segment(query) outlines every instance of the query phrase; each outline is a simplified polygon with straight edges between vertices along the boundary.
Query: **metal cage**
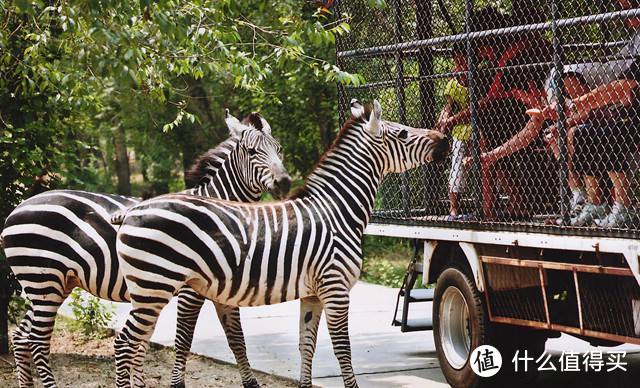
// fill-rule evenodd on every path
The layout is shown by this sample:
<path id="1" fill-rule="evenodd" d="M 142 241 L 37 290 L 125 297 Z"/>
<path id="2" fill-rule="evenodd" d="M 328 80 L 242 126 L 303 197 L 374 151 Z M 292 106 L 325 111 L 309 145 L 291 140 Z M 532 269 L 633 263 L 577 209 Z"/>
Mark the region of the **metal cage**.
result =
<path id="1" fill-rule="evenodd" d="M 339 106 L 343 121 L 352 97 L 367 103 L 377 98 L 383 106 L 386 119 L 421 128 L 435 128 L 449 134 L 452 149 L 449 160 L 385 178 L 376 202 L 373 221 L 383 223 L 557 233 L 638 238 L 640 230 L 640 212 L 635 210 L 640 198 L 638 143 L 640 138 L 639 94 L 640 68 L 635 57 L 640 54 L 640 7 L 635 0 L 560 1 L 518 0 L 481 1 L 461 0 L 388 0 L 383 4 L 366 0 L 336 1 L 334 14 L 351 18 L 352 32 L 339 38 L 336 58 L 341 69 L 364 76 L 364 85 L 339 86 Z"/>

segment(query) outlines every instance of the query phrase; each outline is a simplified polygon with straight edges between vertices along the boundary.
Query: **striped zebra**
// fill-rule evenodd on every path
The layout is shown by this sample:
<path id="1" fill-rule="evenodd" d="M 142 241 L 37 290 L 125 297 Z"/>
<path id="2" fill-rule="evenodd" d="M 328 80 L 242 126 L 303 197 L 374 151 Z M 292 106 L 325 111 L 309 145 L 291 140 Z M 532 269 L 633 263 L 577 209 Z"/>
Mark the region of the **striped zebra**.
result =
<path id="1" fill-rule="evenodd" d="M 18 206 L 7 218 L 2 235 L 5 252 L 9 263 L 30 302 L 29 310 L 12 337 L 19 385 L 23 387 L 32 387 L 31 358 L 45 387 L 56 387 L 49 361 L 50 341 L 57 310 L 74 287 L 80 287 L 98 297 L 113 301 L 130 301 L 129 293 L 121 273 L 115 250 L 117 228 L 109 222 L 137 203 L 140 199 L 72 190 L 49 191 L 28 199 Z M 290 180 L 280 158 L 281 146 L 272 136 L 269 123 L 257 113 L 252 113 L 241 122 L 227 112 L 226 122 L 231 134 L 230 138 L 200 157 L 186 175 L 198 185 L 182 193 L 247 202 L 257 202 L 263 192 L 268 191 L 281 196 L 289 190 Z M 178 312 L 176 340 L 176 359 L 172 375 L 172 386 L 184 386 L 186 357 L 190 349 L 196 321 L 205 298 L 185 287 L 178 295 Z M 238 307 L 221 306 L 216 303 L 215 307 L 240 370 L 244 387 L 259 387 L 248 363 Z"/>
<path id="2" fill-rule="evenodd" d="M 116 386 L 130 387 L 132 365 L 141 364 L 135 349 L 150 338 L 160 312 L 176 292 L 187 285 L 204 297 L 229 306 L 259 306 L 301 299 L 300 327 L 301 387 L 311 387 L 311 362 L 315 349 L 318 324 L 324 310 L 335 354 L 339 362 L 345 386 L 358 387 L 352 367 L 348 325 L 349 291 L 359 277 L 362 265 L 361 239 L 372 210 L 377 189 L 386 174 L 403 171 L 434 160 L 443 160 L 448 145 L 439 132 L 413 128 L 382 120 L 380 104 L 375 100 L 372 112 L 355 100 L 351 102 L 353 116 L 346 122 L 333 145 L 321 160 L 302 189 L 285 201 L 253 204 L 241 204 L 183 195 L 166 195 L 140 203 L 129 210 L 118 233 L 116 247 L 124 276 L 131 294 L 132 310 L 122 332 L 116 339 Z"/>

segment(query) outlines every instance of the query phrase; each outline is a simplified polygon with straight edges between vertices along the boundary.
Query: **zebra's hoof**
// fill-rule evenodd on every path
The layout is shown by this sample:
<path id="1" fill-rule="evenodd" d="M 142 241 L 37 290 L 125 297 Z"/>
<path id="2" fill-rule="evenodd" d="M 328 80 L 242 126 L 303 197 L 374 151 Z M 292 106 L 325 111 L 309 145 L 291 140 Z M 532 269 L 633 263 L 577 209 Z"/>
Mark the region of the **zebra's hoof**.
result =
<path id="1" fill-rule="evenodd" d="M 249 382 L 243 382 L 243 388 L 261 388 L 261 386 L 258 382 L 257 380 L 253 380 Z"/>
<path id="2" fill-rule="evenodd" d="M 183 382 L 177 384 L 173 384 L 172 383 L 171 388 L 185 388 L 185 385 L 184 380 Z"/>

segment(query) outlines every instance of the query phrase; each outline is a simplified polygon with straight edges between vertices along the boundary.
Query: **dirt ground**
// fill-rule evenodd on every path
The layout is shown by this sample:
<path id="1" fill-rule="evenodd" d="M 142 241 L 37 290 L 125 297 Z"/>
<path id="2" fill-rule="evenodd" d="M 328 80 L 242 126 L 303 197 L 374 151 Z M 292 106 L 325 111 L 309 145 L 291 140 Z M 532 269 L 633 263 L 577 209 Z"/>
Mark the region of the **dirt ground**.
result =
<path id="1" fill-rule="evenodd" d="M 115 386 L 115 367 L 113 343 L 114 337 L 109 337 L 101 340 L 81 341 L 79 336 L 69 330 L 57 328 L 53 336 L 51 362 L 59 387 L 77 387 L 88 388 L 111 387 Z M 236 366 L 219 362 L 200 356 L 192 355 L 187 363 L 186 383 L 187 387 L 242 387 Z M 148 352 L 145 362 L 145 371 L 147 379 L 147 386 L 152 387 L 160 386 L 165 387 L 169 386 L 174 354 L 172 349 L 152 347 Z M 13 368 L 14 361 L 12 356 L 0 356 L 0 387 L 5 388 L 18 387 Z M 297 387 L 293 381 L 262 373 L 256 372 L 258 380 L 266 387 Z M 37 379 L 36 387 L 42 386 Z"/>

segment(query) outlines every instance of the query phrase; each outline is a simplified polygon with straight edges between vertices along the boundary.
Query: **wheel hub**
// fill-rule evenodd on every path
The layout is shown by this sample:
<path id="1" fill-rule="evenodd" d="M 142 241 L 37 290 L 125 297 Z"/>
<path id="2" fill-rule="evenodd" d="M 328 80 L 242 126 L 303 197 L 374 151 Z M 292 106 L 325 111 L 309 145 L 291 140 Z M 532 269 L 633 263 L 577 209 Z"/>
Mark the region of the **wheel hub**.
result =
<path id="1" fill-rule="evenodd" d="M 461 292 L 457 287 L 449 286 L 442 295 L 439 314 L 440 316 L 440 334 L 443 350 L 449 364 L 456 369 L 462 369 L 466 363 L 470 352 L 471 342 L 471 337 L 469 323 L 469 310 L 465 299 Z"/>

